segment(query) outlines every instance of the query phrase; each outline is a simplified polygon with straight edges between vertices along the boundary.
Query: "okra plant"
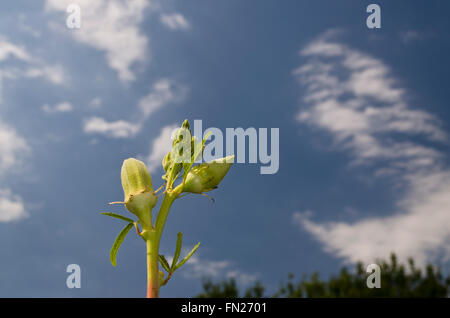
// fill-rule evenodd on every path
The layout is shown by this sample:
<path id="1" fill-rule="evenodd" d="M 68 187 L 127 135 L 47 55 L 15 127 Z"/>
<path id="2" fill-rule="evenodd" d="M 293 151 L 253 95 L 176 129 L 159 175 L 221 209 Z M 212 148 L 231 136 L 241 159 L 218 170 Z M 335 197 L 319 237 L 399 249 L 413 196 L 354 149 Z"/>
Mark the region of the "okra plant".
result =
<path id="1" fill-rule="evenodd" d="M 126 159 L 123 163 L 121 171 L 121 180 L 124 193 L 124 201 L 118 202 L 113 202 L 109 204 L 123 204 L 127 210 L 133 214 L 138 219 L 134 220 L 119 214 L 108 212 L 100 213 L 119 219 L 128 223 L 117 236 L 110 252 L 110 260 L 113 266 L 116 266 L 116 257 L 119 247 L 130 230 L 134 227 L 138 235 L 145 241 L 147 250 L 147 298 L 158 297 L 160 287 L 166 285 L 173 273 L 181 267 L 198 249 L 200 242 L 180 261 L 183 233 L 178 233 L 176 248 L 170 265 L 164 255 L 159 254 L 160 241 L 169 211 L 174 201 L 189 193 L 202 195 L 216 188 L 227 173 L 234 160 L 234 156 L 230 156 L 205 163 L 196 164 L 202 157 L 205 144 L 209 134 L 201 141 L 192 136 L 189 123 L 186 119 L 180 128 L 174 133 L 171 151 L 167 153 L 162 162 L 165 173 L 162 177 L 163 183 L 159 189 L 154 192 L 151 175 L 143 162 L 133 158 Z M 152 211 L 160 196 L 164 196 L 154 223 Z M 159 263 L 165 272 L 159 270 Z"/>

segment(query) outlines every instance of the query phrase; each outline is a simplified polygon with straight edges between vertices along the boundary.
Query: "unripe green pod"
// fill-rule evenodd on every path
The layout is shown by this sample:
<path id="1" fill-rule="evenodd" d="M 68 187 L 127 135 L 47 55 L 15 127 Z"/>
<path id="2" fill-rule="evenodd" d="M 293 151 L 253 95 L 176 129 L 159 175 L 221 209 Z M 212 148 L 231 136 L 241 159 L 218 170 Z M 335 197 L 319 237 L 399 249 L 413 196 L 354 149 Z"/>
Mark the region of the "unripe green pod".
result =
<path id="1" fill-rule="evenodd" d="M 124 192 L 124 204 L 129 211 L 134 214 L 144 223 L 148 223 L 151 218 L 151 210 L 156 204 L 157 199 L 154 193 L 150 174 L 145 164 L 141 161 L 130 157 L 123 162 L 121 173 L 121 179 Z"/>
<path id="2" fill-rule="evenodd" d="M 218 159 L 208 163 L 204 163 L 193 167 L 189 172 L 186 178 L 185 183 L 183 187 L 183 192 L 187 192 L 200 194 L 206 192 L 210 191 L 218 187 L 219 184 L 227 173 L 231 166 L 234 160 L 234 155 L 219 159 Z"/>

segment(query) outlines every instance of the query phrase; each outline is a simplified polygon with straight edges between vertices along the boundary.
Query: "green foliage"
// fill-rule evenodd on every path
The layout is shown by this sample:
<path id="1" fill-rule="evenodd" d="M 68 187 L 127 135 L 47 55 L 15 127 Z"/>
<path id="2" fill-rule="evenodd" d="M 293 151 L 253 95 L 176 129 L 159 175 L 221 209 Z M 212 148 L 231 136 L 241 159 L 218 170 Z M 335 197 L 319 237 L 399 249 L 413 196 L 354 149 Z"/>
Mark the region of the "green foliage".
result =
<path id="1" fill-rule="evenodd" d="M 240 297 L 251 298 L 259 298 L 263 297 L 265 288 L 258 281 L 251 287 L 246 290 L 242 296 L 240 294 L 234 278 L 230 278 L 229 280 L 225 280 L 220 283 L 215 284 L 209 279 L 204 280 L 202 284 L 203 288 L 203 292 L 195 297 L 202 298 L 236 298 Z"/>
<path id="2" fill-rule="evenodd" d="M 118 235 L 116 238 L 110 251 L 110 260 L 113 266 L 116 266 L 116 256 L 120 246 L 128 233 L 133 226 L 133 223 L 130 223 L 126 225 Z"/>
<path id="3" fill-rule="evenodd" d="M 181 267 L 186 261 L 190 259 L 190 258 L 196 251 L 200 245 L 200 241 L 199 243 L 197 243 L 187 255 L 177 264 L 176 265 L 172 264 L 173 267 L 174 265 L 174 270 L 175 270 Z"/>
<path id="4" fill-rule="evenodd" d="M 160 253 L 159 257 L 159 261 L 164 269 L 165 270 L 168 272 L 170 272 L 170 266 L 164 255 L 161 255 Z"/>
<path id="5" fill-rule="evenodd" d="M 178 261 L 181 252 L 182 242 L 183 233 L 179 232 L 177 235 L 177 239 L 176 248 L 172 262 L 170 266 L 164 255 L 159 255 L 159 261 L 164 269 L 168 274 L 166 278 L 162 283 L 161 285 L 166 285 L 169 280 L 174 272 L 178 269 L 191 257 L 192 257 L 200 245 L 200 243 L 194 246 L 192 250 L 179 262 Z"/>
<path id="6" fill-rule="evenodd" d="M 202 156 L 209 134 L 205 135 L 201 141 L 197 141 L 191 134 L 189 121 L 185 120 L 182 125 L 174 134 L 172 148 L 165 156 L 162 163 L 165 173 L 162 178 L 166 182 L 154 192 L 151 175 L 144 162 L 133 158 L 126 159 L 123 163 L 121 171 L 121 179 L 124 192 L 124 201 L 109 203 L 113 204 L 124 204 L 128 211 L 138 217 L 135 221 L 119 214 L 107 212 L 101 214 L 116 218 L 129 223 L 117 236 L 110 253 L 111 263 L 116 267 L 116 256 L 119 248 L 128 232 L 134 226 L 138 235 L 146 242 L 147 252 L 147 297 L 158 297 L 159 287 L 167 284 L 173 273 L 181 267 L 198 249 L 200 242 L 179 262 L 182 245 L 182 233 L 178 233 L 176 248 L 171 266 L 164 256 L 159 254 L 159 245 L 169 211 L 174 201 L 189 193 L 205 195 L 204 193 L 216 188 L 230 169 L 235 156 L 231 156 L 195 166 L 194 165 Z M 163 200 L 160 206 L 155 222 L 153 222 L 152 211 L 156 204 L 159 196 L 163 196 Z M 164 278 L 164 272 L 159 271 L 159 263 L 168 274 Z M 157 194 L 165 185 L 165 189 L 161 194 Z M 179 179 L 179 184 L 174 183 Z"/>
<path id="7" fill-rule="evenodd" d="M 182 239 L 183 233 L 181 232 L 180 231 L 177 235 L 176 249 L 174 255 L 172 263 L 170 269 L 170 271 L 174 271 L 180 255 L 181 251 L 182 243 Z"/>
<path id="8" fill-rule="evenodd" d="M 103 215 L 110 216 L 124 221 L 130 223 L 134 223 L 135 221 L 122 215 L 110 212 L 104 212 L 99 214 Z"/>
<path id="9" fill-rule="evenodd" d="M 246 290 L 242 296 L 250 298 L 258 297 L 319 298 L 338 298 L 345 297 L 349 298 L 370 297 L 393 297 L 397 298 L 408 297 L 448 297 L 450 293 L 450 276 L 445 278 L 437 267 L 429 264 L 422 270 L 416 267 L 412 258 L 408 262 L 407 267 L 398 263 L 395 254 L 392 254 L 389 261 L 377 261 L 381 269 L 381 288 L 367 288 L 366 281 L 368 276 L 362 263 L 357 263 L 354 272 L 350 272 L 346 267 L 342 268 L 339 274 L 332 276 L 327 280 L 320 279 L 319 274 L 315 273 L 309 276 L 303 275 L 299 281 L 295 283 L 293 274 L 289 274 L 287 282 L 282 284 L 277 292 L 272 295 L 264 295 L 264 287 L 258 282 Z M 203 292 L 196 297 L 207 298 L 214 297 L 218 298 L 241 297 L 235 281 L 233 278 L 215 284 L 210 280 L 203 281 Z"/>

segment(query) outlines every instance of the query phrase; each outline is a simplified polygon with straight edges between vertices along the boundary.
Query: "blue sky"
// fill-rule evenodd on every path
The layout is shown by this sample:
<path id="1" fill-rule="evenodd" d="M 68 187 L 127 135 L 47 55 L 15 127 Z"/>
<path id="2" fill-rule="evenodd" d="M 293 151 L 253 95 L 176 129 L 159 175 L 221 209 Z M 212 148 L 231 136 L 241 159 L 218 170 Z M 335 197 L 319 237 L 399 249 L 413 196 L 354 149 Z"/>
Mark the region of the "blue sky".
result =
<path id="1" fill-rule="evenodd" d="M 172 128 L 186 119 L 202 119 L 204 127 L 280 128 L 280 169 L 275 175 L 261 175 L 257 164 L 235 164 L 218 189 L 211 193 L 216 203 L 195 195 L 177 200 L 169 216 L 160 250 L 169 256 L 173 251 L 177 232 L 183 231 L 186 248 L 203 242 L 195 258 L 180 270 L 160 294 L 164 297 L 192 296 L 199 292 L 203 275 L 218 279 L 234 276 L 245 286 L 259 279 L 273 292 L 290 271 L 297 274 L 319 271 L 324 277 L 337 272 L 342 265 L 361 260 L 368 264 L 395 251 L 403 260 L 412 255 L 419 263 L 434 262 L 447 271 L 450 257 L 450 199 L 448 79 L 450 75 L 449 5 L 442 1 L 380 1 L 382 29 L 368 29 L 365 24 L 368 1 L 189 1 L 101 0 L 96 1 L 19 0 L 0 3 L 0 297 L 140 297 L 145 295 L 145 248 L 142 240 L 131 232 L 118 253 L 118 266 L 114 269 L 108 259 L 109 250 L 123 223 L 98 215 L 103 211 L 127 213 L 121 206 L 109 207 L 106 203 L 122 199 L 119 169 L 124 158 L 139 157 L 148 163 L 156 186 L 163 172 L 159 164 Z M 81 5 L 82 26 L 79 31 L 66 28 L 66 8 L 70 2 Z M 73 263 L 81 265 L 82 288 L 66 288 L 66 266 Z"/>

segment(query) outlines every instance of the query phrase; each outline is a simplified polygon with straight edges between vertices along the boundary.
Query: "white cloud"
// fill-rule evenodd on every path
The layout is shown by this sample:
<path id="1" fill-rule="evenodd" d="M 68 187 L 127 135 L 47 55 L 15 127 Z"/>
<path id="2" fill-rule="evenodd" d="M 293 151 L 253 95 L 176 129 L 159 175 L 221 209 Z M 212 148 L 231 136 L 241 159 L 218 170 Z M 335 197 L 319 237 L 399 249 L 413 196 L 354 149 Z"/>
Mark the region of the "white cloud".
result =
<path id="1" fill-rule="evenodd" d="M 234 269 L 236 270 L 230 270 L 226 273 L 226 277 L 230 278 L 234 278 L 238 283 L 244 286 L 247 286 L 253 283 L 257 280 L 259 275 L 257 274 L 252 274 L 244 272 L 240 270 Z"/>
<path id="2" fill-rule="evenodd" d="M 403 261 L 412 256 L 421 264 L 440 256 L 450 260 L 450 230 L 447 226 L 450 222 L 450 171 L 444 163 L 445 154 L 430 146 L 436 142 L 448 143 L 447 134 L 441 129 L 439 121 L 433 116 L 423 111 L 411 109 L 408 105 L 407 93 L 393 77 L 388 66 L 378 59 L 353 49 L 335 40 L 331 40 L 328 34 L 312 42 L 300 52 L 308 61 L 293 73 L 306 90 L 301 109 L 297 116 L 299 122 L 329 132 L 338 148 L 351 152 L 353 164 L 377 164 L 374 176 L 385 176 L 394 175 L 404 191 L 396 203 L 396 207 L 390 216 L 363 219 L 352 223 L 344 222 L 330 222 L 320 223 L 312 221 L 310 215 L 295 213 L 293 217 L 294 222 L 310 233 L 324 245 L 325 250 L 347 261 L 363 261 L 370 262 L 379 257 L 386 257 L 394 250 Z M 418 136 L 428 141 L 427 146 L 420 142 L 412 136 Z"/>
<path id="3" fill-rule="evenodd" d="M 28 52 L 24 47 L 12 43 L 0 34 L 0 61 L 1 65 L 0 74 L 0 103 L 1 99 L 2 82 L 6 79 L 31 78 L 43 78 L 54 84 L 63 84 L 66 79 L 62 67 L 56 65 L 49 65 Z M 25 158 L 30 152 L 30 148 L 26 140 L 16 132 L 14 128 L 4 123 L 0 119 L 0 178 L 7 172 L 16 171 L 22 166 Z M 4 188 L 0 188 L 0 222 L 9 222 L 19 220 L 28 216 L 24 203 L 21 197 L 12 193 L 10 189 Z M 18 61 L 17 65 L 12 67 L 4 62 L 14 59 Z"/>
<path id="4" fill-rule="evenodd" d="M 186 87 L 177 84 L 169 79 L 160 79 L 153 85 L 149 94 L 140 99 L 138 104 L 139 110 L 139 120 L 136 125 L 124 120 L 120 120 L 112 122 L 108 122 L 104 119 L 99 117 L 90 118 L 85 120 L 83 126 L 84 133 L 92 134 L 96 133 L 115 138 L 131 138 L 137 135 L 140 131 L 144 123 L 152 114 L 166 105 L 175 102 L 180 102 L 184 97 L 186 93 Z"/>
<path id="5" fill-rule="evenodd" d="M 29 147 L 25 139 L 19 135 L 17 133 L 13 128 L 5 124 L 0 121 L 0 175 L 12 167 L 20 163 L 23 159 L 26 154 L 29 153 Z"/>
<path id="6" fill-rule="evenodd" d="M 0 189 L 0 222 L 8 222 L 17 221 L 24 218 L 28 216 L 23 200 L 17 195 L 13 195 L 9 189 Z"/>
<path id="7" fill-rule="evenodd" d="M 301 55 L 310 58 L 308 62 L 294 71 L 294 75 L 305 87 L 304 105 L 297 115 L 298 121 L 330 132 L 338 146 L 350 150 L 354 155 L 354 163 L 368 163 L 380 160 L 388 160 L 391 168 L 396 168 L 402 159 L 402 166 L 411 170 L 433 166 L 439 163 L 441 154 L 433 149 L 410 141 L 409 136 L 420 135 L 433 141 L 445 141 L 448 137 L 439 127 L 439 120 L 424 111 L 410 109 L 407 105 L 404 89 L 399 87 L 396 81 L 391 77 L 389 68 L 381 61 L 337 42 L 330 41 L 325 37 L 321 37 L 301 51 Z M 402 139 L 391 139 L 389 133 L 401 134 Z"/>
<path id="8" fill-rule="evenodd" d="M 12 43 L 8 41 L 0 34 L 0 63 L 10 59 L 16 59 L 24 63 L 25 65 L 18 67 L 10 67 L 5 66 L 1 68 L 0 74 L 2 78 L 15 79 L 23 77 L 28 78 L 44 78 L 50 82 L 59 85 L 63 84 L 68 80 L 66 75 L 62 66 L 56 64 L 50 65 L 33 56 L 25 48 Z"/>
<path id="9" fill-rule="evenodd" d="M 150 116 L 156 111 L 168 104 L 174 102 L 178 102 L 183 99 L 186 89 L 182 86 L 178 85 L 170 79 L 164 78 L 159 80 L 154 84 L 150 93 L 139 101 L 139 107 L 145 119 Z"/>
<path id="10" fill-rule="evenodd" d="M 135 75 L 131 68 L 135 63 L 144 61 L 146 57 L 148 40 L 146 36 L 141 33 L 139 26 L 144 17 L 144 12 L 150 2 L 146 0 L 79 0 L 75 2 L 81 7 L 81 29 L 74 31 L 68 30 L 73 37 L 79 42 L 105 52 L 108 63 L 110 67 L 118 72 L 119 78 L 123 81 L 131 81 L 135 79 Z M 74 1 L 70 0 L 46 0 L 46 11 L 57 11 L 66 14 L 66 8 Z"/>
<path id="11" fill-rule="evenodd" d="M 83 131 L 88 134 L 102 134 L 108 137 L 117 138 L 128 138 L 134 136 L 139 132 L 141 128 L 140 124 L 137 124 L 122 120 L 115 121 L 109 122 L 104 119 L 100 117 L 92 117 L 85 120 L 83 124 Z"/>
<path id="12" fill-rule="evenodd" d="M 219 261 L 214 261 L 203 259 L 198 258 L 197 256 L 192 256 L 186 264 L 186 269 L 184 274 L 189 277 L 193 277 L 197 278 L 208 277 L 216 278 L 223 275 L 230 266 L 231 262 L 225 260 Z"/>
<path id="13" fill-rule="evenodd" d="M 245 286 L 249 285 L 257 280 L 258 274 L 254 273 L 250 274 L 236 268 L 231 261 L 223 260 L 218 261 L 201 258 L 197 255 L 193 255 L 183 266 L 183 277 L 191 279 L 197 279 L 206 277 L 214 279 L 234 278 L 239 285 Z M 170 264 L 171 259 L 168 259 Z"/>
<path id="14" fill-rule="evenodd" d="M 448 225 L 450 221 L 450 171 L 419 175 L 412 180 L 412 186 L 398 203 L 398 208 L 389 216 L 364 219 L 353 223 L 341 222 L 327 222 L 323 224 L 313 222 L 311 218 L 300 213 L 294 213 L 293 218 L 294 222 L 310 233 L 324 245 L 326 251 L 334 254 L 348 261 L 355 262 L 361 260 L 369 263 L 380 257 L 387 257 L 391 252 L 395 252 L 401 261 L 405 261 L 409 257 L 413 257 L 419 265 L 424 265 L 428 261 L 437 259 L 443 256 L 444 261 L 450 260 L 450 231 Z"/>
<path id="15" fill-rule="evenodd" d="M 60 65 L 41 65 L 37 67 L 31 67 L 23 71 L 23 76 L 25 77 L 32 78 L 41 77 L 45 78 L 49 81 L 54 84 L 61 85 L 65 83 L 67 79 L 65 75 L 64 70 Z"/>
<path id="16" fill-rule="evenodd" d="M 42 106 L 42 110 L 47 113 L 60 113 L 71 112 L 73 109 L 73 107 L 71 103 L 67 102 L 63 102 L 56 105 L 52 107 L 50 105 L 46 104 Z"/>
<path id="17" fill-rule="evenodd" d="M 178 13 L 175 13 L 171 14 L 161 14 L 160 19 L 161 23 L 168 28 L 172 30 L 186 30 L 190 29 L 190 25 L 189 23 L 182 14 Z"/>
<path id="18" fill-rule="evenodd" d="M 0 35 L 0 61 L 3 61 L 10 58 L 15 58 L 19 60 L 26 61 L 30 61 L 31 59 L 28 53 L 25 48 L 16 45 L 7 41 L 4 37 Z"/>
<path id="19" fill-rule="evenodd" d="M 5 173 L 12 170 L 13 168 L 20 167 L 25 157 L 30 151 L 29 147 L 25 139 L 18 135 L 16 131 L 11 127 L 5 124 L 0 121 L 0 178 Z M 4 188 L 0 188 L 0 222 L 7 222 L 19 220 L 27 216 L 28 216 L 23 200 L 17 195 L 12 194 L 11 190 Z"/>
<path id="20" fill-rule="evenodd" d="M 101 107 L 102 105 L 102 99 L 100 97 L 96 97 L 94 98 L 89 102 L 89 106 L 93 109 L 97 109 Z"/>
<path id="21" fill-rule="evenodd" d="M 421 33 L 415 30 L 409 30 L 405 31 L 399 32 L 399 36 L 403 43 L 405 44 L 409 44 L 416 41 L 420 40 L 424 38 L 424 35 Z"/>
<path id="22" fill-rule="evenodd" d="M 161 165 L 162 160 L 167 153 L 172 149 L 172 139 L 171 141 L 172 134 L 179 126 L 175 124 L 169 125 L 162 128 L 158 137 L 153 140 L 152 145 L 151 151 L 146 160 L 147 161 L 150 172 L 155 172 Z"/>

